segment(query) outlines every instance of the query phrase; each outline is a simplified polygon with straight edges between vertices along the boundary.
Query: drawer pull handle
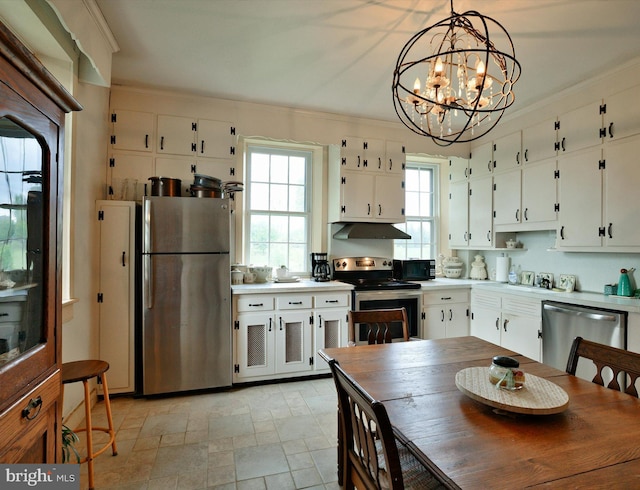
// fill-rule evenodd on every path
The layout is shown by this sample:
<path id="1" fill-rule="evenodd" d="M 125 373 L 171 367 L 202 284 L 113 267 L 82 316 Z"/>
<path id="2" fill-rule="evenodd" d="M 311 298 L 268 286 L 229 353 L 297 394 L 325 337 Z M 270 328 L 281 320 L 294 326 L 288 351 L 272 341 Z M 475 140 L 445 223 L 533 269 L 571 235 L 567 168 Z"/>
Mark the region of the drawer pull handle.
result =
<path id="1" fill-rule="evenodd" d="M 340 301 L 338 300 L 325 300 L 325 303 L 337 303 Z"/>
<path id="2" fill-rule="evenodd" d="M 450 300 L 453 298 L 451 297 L 441 297 L 441 300 Z"/>
<path id="3" fill-rule="evenodd" d="M 256 304 L 249 304 L 250 307 L 260 307 L 265 305 L 262 303 L 258 303 Z"/>
<path id="4" fill-rule="evenodd" d="M 293 302 L 289 301 L 291 302 L 288 302 L 288 304 L 293 305 L 302 305 L 302 301 Z"/>
<path id="5" fill-rule="evenodd" d="M 3 312 L 1 314 L 0 312 L 0 317 L 4 317 L 9 316 L 9 313 Z"/>
<path id="6" fill-rule="evenodd" d="M 31 399 L 28 404 L 27 407 L 22 410 L 22 416 L 28 420 L 32 420 L 36 418 L 39 414 L 41 410 L 42 406 L 42 400 L 40 396 L 35 399 Z M 35 413 L 31 414 L 34 409 Z"/>

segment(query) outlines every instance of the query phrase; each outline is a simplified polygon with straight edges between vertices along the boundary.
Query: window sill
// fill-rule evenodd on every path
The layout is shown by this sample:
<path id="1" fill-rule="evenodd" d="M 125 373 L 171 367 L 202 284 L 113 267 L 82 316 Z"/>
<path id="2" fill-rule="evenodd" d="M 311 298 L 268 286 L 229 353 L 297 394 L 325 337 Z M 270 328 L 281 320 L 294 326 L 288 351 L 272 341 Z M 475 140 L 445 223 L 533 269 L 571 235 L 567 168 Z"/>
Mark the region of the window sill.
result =
<path id="1" fill-rule="evenodd" d="M 62 305 L 62 323 L 64 324 L 72 320 L 74 316 L 74 309 L 73 305 L 79 301 L 77 298 L 71 298 L 69 299 L 63 300 Z"/>

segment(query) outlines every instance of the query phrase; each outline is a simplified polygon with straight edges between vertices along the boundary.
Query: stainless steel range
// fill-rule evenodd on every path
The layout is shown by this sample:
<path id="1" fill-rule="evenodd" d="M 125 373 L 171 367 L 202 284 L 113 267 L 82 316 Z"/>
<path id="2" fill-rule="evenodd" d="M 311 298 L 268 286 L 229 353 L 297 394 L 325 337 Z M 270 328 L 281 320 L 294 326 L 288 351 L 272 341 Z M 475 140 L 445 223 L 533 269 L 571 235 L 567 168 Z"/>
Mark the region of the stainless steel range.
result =
<path id="1" fill-rule="evenodd" d="M 421 297 L 422 299 L 421 287 L 420 283 L 397 280 L 393 279 L 393 260 L 389 258 L 371 257 L 350 257 L 333 259 L 333 279 L 354 285 L 351 304 L 353 310 L 366 310 L 405 307 L 408 314 L 410 337 L 421 337 L 420 321 Z M 402 338 L 402 333 L 401 325 L 392 326 L 392 338 Z M 363 327 L 357 338 L 357 343 L 367 343 L 366 331 Z"/>

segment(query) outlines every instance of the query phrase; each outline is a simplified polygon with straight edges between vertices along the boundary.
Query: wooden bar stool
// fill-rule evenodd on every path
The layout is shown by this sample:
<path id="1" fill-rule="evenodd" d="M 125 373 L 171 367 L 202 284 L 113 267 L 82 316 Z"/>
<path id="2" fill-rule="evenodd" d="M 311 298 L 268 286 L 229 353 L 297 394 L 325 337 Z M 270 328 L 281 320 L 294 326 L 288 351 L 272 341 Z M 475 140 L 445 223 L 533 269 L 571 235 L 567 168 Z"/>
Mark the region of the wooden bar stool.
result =
<path id="1" fill-rule="evenodd" d="M 82 381 L 84 386 L 84 396 L 86 427 L 78 429 L 74 432 L 81 432 L 85 431 L 87 434 L 87 454 L 86 458 L 81 459 L 80 463 L 88 462 L 88 470 L 89 488 L 94 489 L 94 484 L 93 459 L 105 451 L 111 446 L 113 456 L 117 455 L 117 451 L 115 439 L 115 432 L 113 426 L 112 415 L 106 377 L 106 372 L 109 368 L 109 364 L 101 360 L 84 360 L 65 363 L 62 364 L 62 383 L 65 384 Z M 108 423 L 108 427 L 93 427 L 91 416 L 91 407 L 90 390 L 88 381 L 95 377 L 99 377 L 103 387 L 103 393 Z M 93 450 L 93 440 L 92 431 L 101 431 L 109 434 L 109 441 L 101 448 L 95 452 Z"/>

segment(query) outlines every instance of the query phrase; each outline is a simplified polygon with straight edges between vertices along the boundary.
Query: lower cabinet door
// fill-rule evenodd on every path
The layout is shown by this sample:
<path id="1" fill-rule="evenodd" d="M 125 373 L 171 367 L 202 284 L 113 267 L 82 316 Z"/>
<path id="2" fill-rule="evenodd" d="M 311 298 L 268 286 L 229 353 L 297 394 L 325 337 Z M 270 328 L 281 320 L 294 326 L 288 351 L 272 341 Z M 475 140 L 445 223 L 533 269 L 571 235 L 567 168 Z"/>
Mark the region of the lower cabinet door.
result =
<path id="1" fill-rule="evenodd" d="M 268 313 L 250 313 L 238 315 L 237 349 L 238 371 L 239 376 L 244 378 L 248 377 L 275 374 L 274 343 L 275 336 L 273 313 Z"/>
<path id="2" fill-rule="evenodd" d="M 347 316 L 348 310 L 344 309 L 338 310 L 328 310 L 316 311 L 314 319 L 314 371 L 329 372 L 330 370 L 328 364 L 318 354 L 319 349 L 346 346 L 348 341 L 347 322 Z"/>
<path id="3" fill-rule="evenodd" d="M 301 372 L 313 369 L 313 356 L 311 339 L 310 320 L 311 316 L 309 311 L 292 311 L 290 312 L 279 312 L 276 314 L 275 335 L 275 369 L 277 373 Z"/>

